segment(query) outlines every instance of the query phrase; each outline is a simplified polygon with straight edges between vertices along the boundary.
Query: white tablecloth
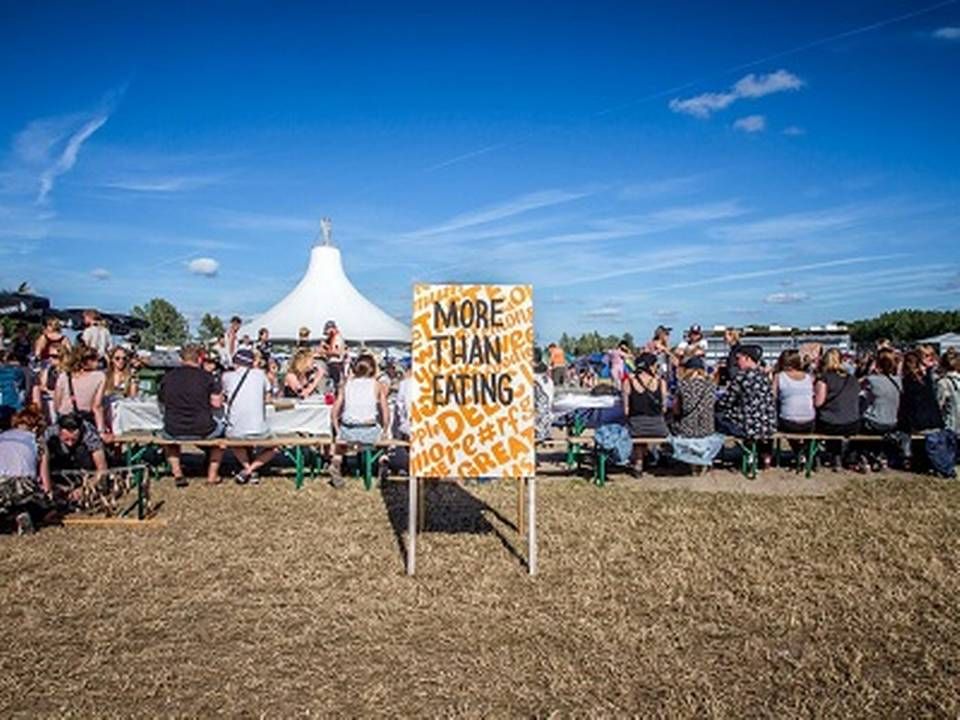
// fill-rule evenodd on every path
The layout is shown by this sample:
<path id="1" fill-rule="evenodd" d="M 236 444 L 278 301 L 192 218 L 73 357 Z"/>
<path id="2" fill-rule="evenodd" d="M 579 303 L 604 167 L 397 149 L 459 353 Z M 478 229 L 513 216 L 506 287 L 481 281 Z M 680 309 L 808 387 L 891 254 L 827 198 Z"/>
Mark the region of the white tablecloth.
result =
<path id="1" fill-rule="evenodd" d="M 322 401 L 298 401 L 293 407 L 278 410 L 272 405 L 266 406 L 266 420 L 270 433 L 274 435 L 289 435 L 298 433 L 316 435 L 327 435 L 331 434 L 330 407 Z M 144 399 L 125 399 L 117 401 L 112 407 L 112 430 L 114 434 L 121 434 L 137 431 L 160 431 L 163 426 L 161 411 L 157 400 L 152 398 Z"/>
<path id="2" fill-rule="evenodd" d="M 587 409 L 597 409 L 610 408 L 615 406 L 622 401 L 620 396 L 606 395 L 593 395 L 572 393 L 557 396 L 554 401 L 552 409 L 555 414 L 563 414 L 574 410 Z"/>

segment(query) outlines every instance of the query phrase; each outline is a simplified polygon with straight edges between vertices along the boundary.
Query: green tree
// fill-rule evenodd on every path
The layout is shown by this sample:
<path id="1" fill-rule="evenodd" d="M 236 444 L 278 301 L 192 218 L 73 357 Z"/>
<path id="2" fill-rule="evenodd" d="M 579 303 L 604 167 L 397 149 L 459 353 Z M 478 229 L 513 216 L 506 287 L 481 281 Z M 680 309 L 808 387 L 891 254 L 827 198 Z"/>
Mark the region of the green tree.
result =
<path id="1" fill-rule="evenodd" d="M 901 309 L 883 313 L 877 317 L 859 320 L 849 324 L 853 341 L 860 343 L 868 343 L 884 338 L 899 342 L 913 342 L 927 337 L 949 332 L 960 331 L 960 310 L 943 311 L 906 309 Z"/>
<path id="2" fill-rule="evenodd" d="M 198 331 L 198 339 L 205 343 L 225 335 L 225 327 L 222 319 L 215 315 L 209 313 L 205 313 L 200 320 Z"/>
<path id="3" fill-rule="evenodd" d="M 187 319 L 181 314 L 173 304 L 163 298 L 154 298 L 142 306 L 136 306 L 130 311 L 133 316 L 147 321 L 150 326 L 140 333 L 142 346 L 152 348 L 158 345 L 183 345 L 189 339 L 189 327 Z"/>

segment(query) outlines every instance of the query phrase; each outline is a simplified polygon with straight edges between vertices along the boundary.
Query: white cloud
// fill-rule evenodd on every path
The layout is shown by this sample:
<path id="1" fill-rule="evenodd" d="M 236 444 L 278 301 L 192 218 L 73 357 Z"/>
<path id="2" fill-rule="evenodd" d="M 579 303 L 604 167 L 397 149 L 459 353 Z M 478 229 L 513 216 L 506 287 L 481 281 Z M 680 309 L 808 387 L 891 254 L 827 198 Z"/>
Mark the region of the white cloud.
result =
<path id="1" fill-rule="evenodd" d="M 749 74 L 740 79 L 726 92 L 710 92 L 682 100 L 675 97 L 668 105 L 673 112 L 688 114 L 698 118 L 707 118 L 714 112 L 727 108 L 738 100 L 747 98 L 754 99 L 778 92 L 798 90 L 804 86 L 804 81 L 786 70 L 781 69 L 766 75 Z"/>
<path id="2" fill-rule="evenodd" d="M 187 191 L 210 185 L 216 182 L 216 178 L 204 176 L 170 176 L 168 177 L 140 178 L 130 178 L 104 183 L 106 188 L 132 192 L 149 193 L 169 193 Z"/>
<path id="3" fill-rule="evenodd" d="M 806 134 L 806 130 L 800 126 L 792 125 L 783 129 L 782 134 L 789 136 L 801 136 Z"/>
<path id="4" fill-rule="evenodd" d="M 739 98 L 757 98 L 779 92 L 800 89 L 804 84 L 802 80 L 788 71 L 782 69 L 773 73 L 757 76 L 752 73 L 739 80 L 734 86 L 733 90 Z"/>
<path id="5" fill-rule="evenodd" d="M 606 305 L 583 312 L 583 317 L 591 319 L 615 319 L 621 317 L 623 309 L 617 306 Z"/>
<path id="6" fill-rule="evenodd" d="M 95 117 L 87 121 L 71 135 L 58 159 L 41 173 L 40 180 L 40 188 L 36 200 L 37 204 L 43 203 L 53 189 L 56 178 L 71 170 L 76 162 L 80 150 L 84 142 L 88 139 L 101 127 L 106 123 L 109 115 L 103 114 Z"/>
<path id="7" fill-rule="evenodd" d="M 748 133 L 755 133 L 764 131 L 766 128 L 766 119 L 764 115 L 750 115 L 737 119 L 733 124 L 733 128 Z"/>
<path id="8" fill-rule="evenodd" d="M 190 273 L 210 277 L 217 275 L 219 268 L 219 262 L 212 258 L 202 257 L 191 260 L 187 263 L 187 268 Z"/>
<path id="9" fill-rule="evenodd" d="M 795 304 L 803 302 L 807 300 L 810 296 L 805 292 L 776 292 L 766 296 L 764 302 L 768 304 Z"/>
<path id="10" fill-rule="evenodd" d="M 673 320 L 679 317 L 679 311 L 672 309 L 659 309 L 654 312 L 654 317 L 660 320 Z"/>
<path id="11" fill-rule="evenodd" d="M 960 27 L 951 27 L 943 27 L 938 29 L 933 32 L 933 37 L 945 40 L 960 40 Z"/>
<path id="12" fill-rule="evenodd" d="M 92 277 L 98 280 L 103 281 L 107 280 L 111 278 L 111 272 L 104 268 L 95 268 L 90 273 Z"/>

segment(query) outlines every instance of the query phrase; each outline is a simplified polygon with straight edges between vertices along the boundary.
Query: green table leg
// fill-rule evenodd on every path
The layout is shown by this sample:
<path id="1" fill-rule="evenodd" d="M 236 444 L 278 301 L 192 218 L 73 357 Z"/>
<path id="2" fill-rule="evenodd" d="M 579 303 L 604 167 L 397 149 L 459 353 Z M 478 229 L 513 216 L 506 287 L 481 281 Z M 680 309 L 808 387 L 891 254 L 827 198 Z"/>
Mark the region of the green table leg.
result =
<path id="1" fill-rule="evenodd" d="M 304 481 L 304 468 L 303 449 L 301 446 L 297 445 L 294 450 L 294 459 L 296 471 L 295 487 L 299 490 L 303 487 Z"/>
<path id="2" fill-rule="evenodd" d="M 607 459 L 607 454 L 604 452 L 600 452 L 597 459 L 598 477 L 598 487 L 605 487 L 607 471 L 606 467 Z"/>
<path id="3" fill-rule="evenodd" d="M 806 479 L 810 479 L 815 459 L 819 449 L 819 441 L 812 439 L 807 441 L 807 450 L 804 469 Z"/>

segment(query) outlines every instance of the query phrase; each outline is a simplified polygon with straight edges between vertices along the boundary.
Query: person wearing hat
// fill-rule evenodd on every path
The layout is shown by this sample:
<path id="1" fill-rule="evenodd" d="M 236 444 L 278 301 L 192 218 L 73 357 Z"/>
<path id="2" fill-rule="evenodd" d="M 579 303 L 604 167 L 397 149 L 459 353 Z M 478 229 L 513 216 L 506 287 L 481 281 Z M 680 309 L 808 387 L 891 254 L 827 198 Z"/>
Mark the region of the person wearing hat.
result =
<path id="1" fill-rule="evenodd" d="M 266 404 L 270 391 L 270 383 L 264 370 L 255 366 L 255 353 L 250 349 L 241 347 L 233 357 L 233 369 L 223 374 L 222 381 L 225 399 L 226 433 L 227 438 L 246 439 L 266 436 L 270 433 L 266 421 Z M 243 468 L 235 477 L 238 484 L 257 483 L 257 471 L 276 456 L 276 448 L 265 449 L 251 460 L 247 448 L 235 447 L 232 452 Z"/>
<path id="2" fill-rule="evenodd" d="M 664 416 L 667 403 L 667 390 L 666 383 L 658 372 L 657 356 L 652 353 L 644 352 L 637 357 L 635 371 L 624 379 L 622 386 L 622 400 L 624 413 L 632 438 L 643 437 L 666 438 L 668 433 Z M 634 445 L 632 462 L 636 471 L 641 470 L 645 445 Z"/>
<path id="3" fill-rule="evenodd" d="M 321 344 L 321 352 L 326 361 L 327 367 L 327 374 L 337 388 L 340 384 L 343 376 L 344 363 L 346 352 L 345 341 L 335 321 L 331 319 L 324 324 L 324 339 Z"/>
<path id="4" fill-rule="evenodd" d="M 701 356 L 690 356 L 683 360 L 680 369 L 675 401 L 673 408 L 673 428 L 676 435 L 687 438 L 704 438 L 714 433 L 714 421 L 715 385 L 707 376 L 705 362 Z"/>
<path id="5" fill-rule="evenodd" d="M 716 402 L 716 424 L 718 431 L 733 436 L 752 439 L 771 438 L 777 429 L 777 417 L 775 400 L 771 381 L 769 375 L 759 366 L 763 354 L 762 347 L 755 345 L 740 345 L 736 355 L 737 373 L 727 386 L 726 390 Z"/>
<path id="6" fill-rule="evenodd" d="M 676 351 L 680 359 L 693 356 L 704 356 L 708 348 L 708 343 L 699 324 L 693 324 L 689 329 L 684 340 L 677 346 Z"/>

